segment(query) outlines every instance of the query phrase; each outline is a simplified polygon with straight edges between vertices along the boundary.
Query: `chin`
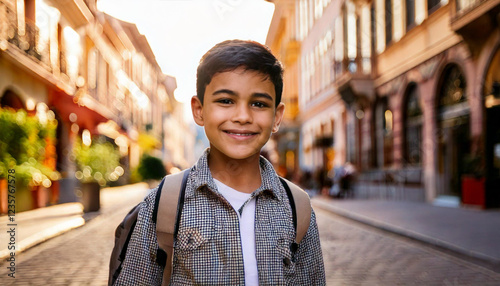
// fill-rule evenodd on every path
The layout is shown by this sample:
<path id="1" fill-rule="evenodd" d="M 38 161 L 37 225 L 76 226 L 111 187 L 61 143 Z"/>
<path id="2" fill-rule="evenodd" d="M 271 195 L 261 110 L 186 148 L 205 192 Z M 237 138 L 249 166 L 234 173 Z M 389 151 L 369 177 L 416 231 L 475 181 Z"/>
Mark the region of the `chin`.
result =
<path id="1" fill-rule="evenodd" d="M 247 159 L 254 156 L 259 156 L 260 154 L 260 149 L 258 150 L 247 150 L 249 149 L 239 151 L 236 147 L 235 149 L 230 150 L 226 150 L 222 151 L 223 154 L 228 157 L 235 160 L 240 160 Z"/>
<path id="2" fill-rule="evenodd" d="M 225 155 L 233 159 L 238 160 L 242 160 L 247 159 L 254 156 L 259 153 L 239 153 L 231 152 L 231 154 L 227 154 Z"/>

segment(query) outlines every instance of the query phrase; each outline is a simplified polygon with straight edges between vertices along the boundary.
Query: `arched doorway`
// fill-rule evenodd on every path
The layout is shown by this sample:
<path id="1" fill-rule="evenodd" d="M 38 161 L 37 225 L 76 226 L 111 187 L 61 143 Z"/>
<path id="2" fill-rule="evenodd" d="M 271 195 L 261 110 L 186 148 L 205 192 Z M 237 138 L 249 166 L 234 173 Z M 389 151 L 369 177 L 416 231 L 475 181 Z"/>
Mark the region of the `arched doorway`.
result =
<path id="1" fill-rule="evenodd" d="M 455 64 L 450 64 L 444 70 L 440 82 L 436 98 L 437 122 L 437 176 L 437 196 L 450 196 L 458 198 L 461 196 L 461 187 L 460 178 L 463 172 L 463 160 L 470 151 L 470 109 L 467 99 L 467 86 L 464 75 L 460 67 Z M 458 207 L 459 200 L 454 200 Z"/>
<path id="2" fill-rule="evenodd" d="M 16 110 L 22 109 L 26 109 L 22 101 L 18 95 L 14 92 L 10 90 L 6 90 L 0 99 L 0 107 L 8 107 L 12 108 Z"/>
<path id="3" fill-rule="evenodd" d="M 485 78 L 483 94 L 485 95 L 486 115 L 486 150 L 485 154 L 486 172 L 486 196 L 485 201 L 487 207 L 500 207 L 500 119 L 500 47 L 492 58 Z"/>

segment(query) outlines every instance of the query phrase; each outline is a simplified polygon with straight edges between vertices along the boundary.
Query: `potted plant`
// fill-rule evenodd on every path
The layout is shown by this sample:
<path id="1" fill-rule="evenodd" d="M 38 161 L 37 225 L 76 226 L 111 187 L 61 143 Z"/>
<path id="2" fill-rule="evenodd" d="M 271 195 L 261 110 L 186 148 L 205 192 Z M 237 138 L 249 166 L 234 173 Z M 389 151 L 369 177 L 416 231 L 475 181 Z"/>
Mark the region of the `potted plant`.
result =
<path id="1" fill-rule="evenodd" d="M 102 138 L 98 138 L 92 141 L 91 145 L 83 144 L 79 139 L 75 144 L 73 153 L 77 168 L 75 175 L 81 184 L 82 200 L 85 212 L 98 211 L 100 208 L 100 188 L 106 186 L 109 182 L 117 180 L 124 172 L 119 162 L 120 156 L 118 149 L 111 143 L 106 141 Z"/>
<path id="2" fill-rule="evenodd" d="M 53 170 L 33 158 L 15 166 L 16 174 L 16 181 L 18 185 L 27 186 L 31 197 L 31 208 L 45 207 L 49 202 L 49 195 L 48 190 L 52 185 L 53 182 L 59 180 L 60 176 L 59 172 Z M 25 204 L 24 209 L 29 208 Z"/>
<path id="3" fill-rule="evenodd" d="M 462 204 L 466 205 L 477 206 L 485 209 L 485 184 L 484 167 L 482 157 L 480 154 L 469 154 L 464 157 L 463 162 L 463 172 L 461 177 L 462 199 Z"/>

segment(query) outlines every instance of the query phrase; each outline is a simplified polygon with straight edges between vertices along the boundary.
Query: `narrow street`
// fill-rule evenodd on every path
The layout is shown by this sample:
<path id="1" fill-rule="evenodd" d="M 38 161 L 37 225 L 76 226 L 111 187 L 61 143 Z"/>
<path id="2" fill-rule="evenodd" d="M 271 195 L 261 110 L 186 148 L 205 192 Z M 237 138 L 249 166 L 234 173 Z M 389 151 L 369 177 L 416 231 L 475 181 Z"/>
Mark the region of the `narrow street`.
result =
<path id="1" fill-rule="evenodd" d="M 403 238 L 352 221 L 332 214 L 329 212 L 317 209 L 318 224 L 320 229 L 328 285 L 498 285 L 500 281 L 500 274 Z M 113 245 L 114 229 L 135 202 L 139 196 L 127 203 L 121 202 L 121 207 L 110 210 L 93 219 L 84 226 L 48 241 L 18 255 L 18 262 L 15 279 L 2 278 L 2 285 L 107 285 L 108 261 Z M 7 278 L 5 262 L 0 263 L 0 275 Z"/>
<path id="2" fill-rule="evenodd" d="M 83 226 L 43 243 L 17 255 L 16 279 L 7 276 L 8 271 L 4 260 L 0 265 L 0 277 L 2 277 L 2 285 L 107 285 L 109 259 L 114 243 L 114 232 L 116 227 L 132 207 L 141 200 L 147 192 L 147 187 L 139 185 L 129 185 L 121 188 L 109 189 L 101 194 L 101 214 L 92 219 Z M 97 214 L 89 213 L 88 218 Z"/>
<path id="3" fill-rule="evenodd" d="M 500 274 L 452 256 L 448 255 L 416 242 L 338 216 L 316 208 L 326 271 L 327 285 L 464 285 L 500 285 Z"/>

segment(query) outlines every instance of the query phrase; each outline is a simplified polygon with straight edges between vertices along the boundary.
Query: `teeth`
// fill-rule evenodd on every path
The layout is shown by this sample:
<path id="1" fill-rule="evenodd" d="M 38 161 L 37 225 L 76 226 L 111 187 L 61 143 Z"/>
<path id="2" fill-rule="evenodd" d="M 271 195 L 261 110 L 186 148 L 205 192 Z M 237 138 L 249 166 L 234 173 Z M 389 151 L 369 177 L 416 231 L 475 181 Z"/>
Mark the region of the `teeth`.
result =
<path id="1" fill-rule="evenodd" d="M 253 134 L 251 133 L 238 133 L 226 132 L 229 134 L 240 136 L 250 136 Z"/>

